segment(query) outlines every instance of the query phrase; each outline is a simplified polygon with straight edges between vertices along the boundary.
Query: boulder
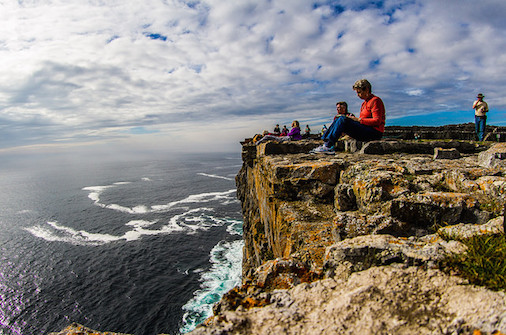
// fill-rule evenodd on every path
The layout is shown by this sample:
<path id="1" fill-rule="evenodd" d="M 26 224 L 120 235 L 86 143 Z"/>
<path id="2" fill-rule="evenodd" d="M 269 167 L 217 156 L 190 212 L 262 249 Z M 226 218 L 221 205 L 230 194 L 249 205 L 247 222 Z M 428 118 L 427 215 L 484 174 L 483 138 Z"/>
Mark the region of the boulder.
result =
<path id="1" fill-rule="evenodd" d="M 347 265 L 351 272 L 361 271 L 374 266 L 380 266 L 389 265 L 394 263 L 409 266 L 415 265 L 430 268 L 437 268 L 439 262 L 443 261 L 448 256 L 454 254 L 463 253 L 466 249 L 462 243 L 452 240 L 447 242 L 437 235 L 435 234 L 419 238 L 397 238 L 390 235 L 366 235 L 344 240 L 331 246 L 326 249 L 324 268 L 327 276 L 334 276 L 337 270 L 342 268 L 343 265 Z"/>
<path id="2" fill-rule="evenodd" d="M 393 217 L 403 221 L 412 223 L 418 225 L 422 228 L 430 228 L 436 226 L 441 226 L 455 224 L 460 222 L 475 223 L 484 223 L 490 219 L 490 215 L 481 212 L 479 208 L 479 202 L 471 195 L 466 193 L 446 192 L 428 192 L 424 193 L 419 193 L 406 196 L 402 196 L 392 201 L 390 212 Z"/>
<path id="3" fill-rule="evenodd" d="M 489 149 L 480 153 L 478 157 L 479 164 L 484 167 L 498 167 L 496 166 L 506 167 L 506 143 L 497 143 Z"/>
<path id="4" fill-rule="evenodd" d="M 457 159 L 461 157 L 460 152 L 456 149 L 455 148 L 445 149 L 439 147 L 434 149 L 434 155 L 433 159 Z"/>

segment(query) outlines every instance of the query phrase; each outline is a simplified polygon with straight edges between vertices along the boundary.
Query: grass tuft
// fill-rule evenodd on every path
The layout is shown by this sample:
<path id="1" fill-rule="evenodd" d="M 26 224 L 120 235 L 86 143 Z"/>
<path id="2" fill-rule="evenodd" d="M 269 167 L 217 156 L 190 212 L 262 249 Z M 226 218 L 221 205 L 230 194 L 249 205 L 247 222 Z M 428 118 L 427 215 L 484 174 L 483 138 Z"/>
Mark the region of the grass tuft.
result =
<path id="1" fill-rule="evenodd" d="M 467 279 L 472 284 L 488 287 L 493 290 L 506 290 L 506 233 L 499 235 L 480 235 L 465 239 L 459 240 L 467 246 L 467 252 L 462 255 L 454 256 L 448 259 L 445 268 L 456 271 L 461 276 Z"/>

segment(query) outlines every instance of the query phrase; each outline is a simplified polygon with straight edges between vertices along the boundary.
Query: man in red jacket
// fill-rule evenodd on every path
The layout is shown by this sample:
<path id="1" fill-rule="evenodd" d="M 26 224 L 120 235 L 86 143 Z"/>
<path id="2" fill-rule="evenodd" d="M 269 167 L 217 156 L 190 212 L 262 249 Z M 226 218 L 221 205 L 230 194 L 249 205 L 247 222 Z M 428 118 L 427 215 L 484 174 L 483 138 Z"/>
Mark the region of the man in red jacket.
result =
<path id="1" fill-rule="evenodd" d="M 356 81 L 352 88 L 356 91 L 358 97 L 364 100 L 361 107 L 360 114 L 358 118 L 352 115 L 336 118 L 328 129 L 323 135 L 324 144 L 312 150 L 311 153 L 334 153 L 332 148 L 335 142 L 338 140 L 342 133 L 344 133 L 357 140 L 366 142 L 381 139 L 385 128 L 385 108 L 381 99 L 373 94 L 371 84 L 365 79 L 361 79 Z"/>

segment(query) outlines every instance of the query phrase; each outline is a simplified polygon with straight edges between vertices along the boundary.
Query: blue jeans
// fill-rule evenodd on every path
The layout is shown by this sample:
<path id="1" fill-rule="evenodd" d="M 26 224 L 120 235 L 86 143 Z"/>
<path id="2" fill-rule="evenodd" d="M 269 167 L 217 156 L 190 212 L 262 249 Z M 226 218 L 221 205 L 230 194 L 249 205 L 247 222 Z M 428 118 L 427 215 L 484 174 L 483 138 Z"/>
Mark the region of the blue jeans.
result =
<path id="1" fill-rule="evenodd" d="M 373 128 L 373 127 L 364 125 L 345 116 L 341 116 L 336 118 L 331 125 L 323 135 L 322 138 L 326 144 L 327 147 L 331 147 L 338 140 L 340 136 L 344 133 L 357 140 L 366 142 L 369 141 L 378 140 L 382 138 L 383 133 Z"/>
<path id="2" fill-rule="evenodd" d="M 475 116 L 475 128 L 477 136 L 479 141 L 483 141 L 485 132 L 486 122 L 487 117 L 485 116 L 479 117 L 481 116 Z"/>

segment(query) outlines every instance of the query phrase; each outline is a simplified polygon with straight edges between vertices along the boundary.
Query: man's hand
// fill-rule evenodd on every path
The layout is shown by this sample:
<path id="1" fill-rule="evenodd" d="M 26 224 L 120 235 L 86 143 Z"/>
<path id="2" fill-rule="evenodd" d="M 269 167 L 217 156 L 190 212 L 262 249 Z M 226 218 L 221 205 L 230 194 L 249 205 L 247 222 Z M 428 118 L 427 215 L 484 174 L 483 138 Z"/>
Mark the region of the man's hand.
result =
<path id="1" fill-rule="evenodd" d="M 347 117 L 355 121 L 360 122 L 360 119 L 354 116 L 348 115 L 347 116 Z"/>

